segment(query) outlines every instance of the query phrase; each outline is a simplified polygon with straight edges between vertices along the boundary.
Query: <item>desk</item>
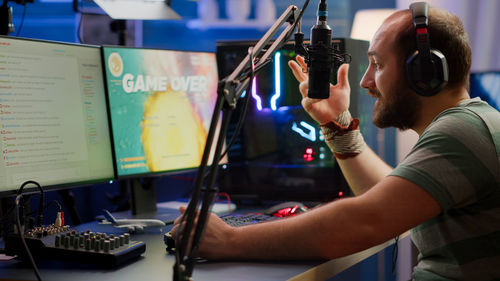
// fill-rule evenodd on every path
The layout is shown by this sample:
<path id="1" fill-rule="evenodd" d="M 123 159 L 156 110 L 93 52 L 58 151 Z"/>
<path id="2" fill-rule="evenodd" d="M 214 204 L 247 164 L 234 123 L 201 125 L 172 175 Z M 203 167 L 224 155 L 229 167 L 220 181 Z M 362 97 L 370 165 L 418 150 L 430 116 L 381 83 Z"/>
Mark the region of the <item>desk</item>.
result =
<path id="1" fill-rule="evenodd" d="M 351 266 L 383 249 L 391 243 L 384 244 L 350 256 L 325 262 L 320 261 L 266 262 L 208 262 L 196 264 L 193 276 L 193 280 L 212 281 L 257 280 L 261 281 L 286 280 L 294 281 L 301 280 L 325 280 Z M 110 280 L 117 281 L 140 280 L 156 281 L 163 280 L 172 280 L 172 270 L 175 260 L 174 256 L 166 253 L 165 246 L 163 242 L 163 234 L 171 228 L 171 224 L 160 231 L 158 230 L 133 235 L 131 239 L 146 242 L 146 252 L 137 260 L 114 269 L 106 269 L 80 264 L 71 264 L 54 261 L 37 261 L 42 280 L 59 281 L 81 281 L 96 280 L 105 281 Z M 17 280 L 35 280 L 36 278 L 31 267 L 16 260 L 0 261 L 0 279 L 5 278 Z M 95 222 L 80 225 L 74 228 L 81 232 L 87 229 L 97 232 L 120 234 L 123 232 L 109 225 L 100 225 Z"/>

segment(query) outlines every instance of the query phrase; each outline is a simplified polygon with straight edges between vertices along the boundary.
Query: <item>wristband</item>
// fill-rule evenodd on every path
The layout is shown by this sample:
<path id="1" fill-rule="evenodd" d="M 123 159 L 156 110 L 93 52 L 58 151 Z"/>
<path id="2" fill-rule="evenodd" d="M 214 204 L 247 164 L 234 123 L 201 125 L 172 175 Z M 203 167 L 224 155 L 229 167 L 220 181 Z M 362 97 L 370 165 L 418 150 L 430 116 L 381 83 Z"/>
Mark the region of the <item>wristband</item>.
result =
<path id="1" fill-rule="evenodd" d="M 359 118 L 352 119 L 350 111 L 346 110 L 339 115 L 335 120 L 319 126 L 321 129 L 325 138 L 325 141 L 330 148 L 336 158 L 343 159 L 351 158 L 356 156 L 362 152 L 366 144 L 359 129 Z"/>

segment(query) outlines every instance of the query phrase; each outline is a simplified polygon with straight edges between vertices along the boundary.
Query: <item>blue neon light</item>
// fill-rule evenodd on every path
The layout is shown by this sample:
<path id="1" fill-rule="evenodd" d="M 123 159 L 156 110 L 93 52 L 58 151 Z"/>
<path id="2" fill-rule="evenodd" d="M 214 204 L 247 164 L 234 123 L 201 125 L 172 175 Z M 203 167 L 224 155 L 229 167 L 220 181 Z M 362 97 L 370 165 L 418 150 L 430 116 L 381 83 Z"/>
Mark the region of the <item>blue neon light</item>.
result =
<path id="1" fill-rule="evenodd" d="M 255 76 L 252 82 L 252 96 L 256 101 L 256 105 L 258 110 L 261 111 L 262 109 L 262 103 L 261 99 L 257 94 L 257 88 L 256 79 Z"/>
<path id="2" fill-rule="evenodd" d="M 311 125 L 303 121 L 302 120 L 299 124 L 310 132 L 306 133 L 303 128 L 298 127 L 297 122 L 293 122 L 292 127 L 291 129 L 296 132 L 301 136 L 313 142 L 317 141 L 316 140 L 316 129 Z"/>
<path id="3" fill-rule="evenodd" d="M 280 52 L 276 52 L 274 59 L 275 77 L 275 94 L 271 97 L 270 102 L 271 109 L 274 111 L 277 109 L 277 101 L 281 95 L 281 85 L 280 76 L 281 78 L 280 67 L 281 54 Z"/>
<path id="4" fill-rule="evenodd" d="M 281 71 L 280 67 L 281 59 L 281 52 L 276 52 L 274 58 L 274 79 L 275 83 L 274 87 L 276 92 L 271 96 L 270 101 L 270 106 L 272 111 L 276 111 L 278 109 L 277 102 L 281 95 Z M 257 92 L 257 86 L 256 77 L 252 82 L 252 96 L 255 100 L 258 111 L 262 111 L 263 107 L 261 98 Z"/>

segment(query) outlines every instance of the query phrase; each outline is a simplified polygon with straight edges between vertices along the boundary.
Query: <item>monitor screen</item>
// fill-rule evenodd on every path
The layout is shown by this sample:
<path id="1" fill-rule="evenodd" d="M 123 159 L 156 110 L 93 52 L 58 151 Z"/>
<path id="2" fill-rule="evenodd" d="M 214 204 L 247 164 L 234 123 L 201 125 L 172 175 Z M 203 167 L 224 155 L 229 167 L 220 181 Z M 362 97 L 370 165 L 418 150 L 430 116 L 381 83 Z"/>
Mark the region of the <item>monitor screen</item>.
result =
<path id="1" fill-rule="evenodd" d="M 0 192 L 11 193 L 19 188 L 22 183 L 28 180 L 35 180 L 44 187 L 51 187 L 85 184 L 112 180 L 114 176 L 111 142 L 108 120 L 100 50 L 97 46 L 80 45 L 18 38 L 0 37 L 0 126 L 2 157 L 0 167 Z"/>
<path id="2" fill-rule="evenodd" d="M 258 72 L 250 89 L 249 105 L 241 131 L 235 143 L 229 150 L 229 164 L 227 169 L 221 172 L 220 189 L 230 194 L 233 199 L 246 198 L 281 200 L 292 200 L 329 201 L 349 194 L 349 189 L 332 153 L 326 144 L 318 124 L 304 110 L 301 105 L 301 96 L 298 83 L 288 65 L 289 60 L 294 60 L 296 55 L 293 44 L 287 44 L 272 56 L 272 61 Z M 217 43 L 217 56 L 219 77 L 227 77 L 247 55 L 248 48 L 256 43 L 251 41 L 222 41 Z M 237 122 L 241 112 L 236 112 L 233 116 L 233 123 Z M 228 131 L 228 139 L 235 132 Z"/>
<path id="3" fill-rule="evenodd" d="M 240 142 L 230 150 L 230 159 L 240 161 L 263 161 L 268 163 L 272 157 L 274 164 L 287 165 L 299 165 L 314 164 L 333 167 L 335 162 L 329 149 L 323 141 L 323 137 L 316 122 L 304 111 L 301 105 L 302 97 L 299 90 L 299 84 L 293 75 L 288 65 L 288 61 L 295 59 L 295 53 L 293 45 L 286 45 L 273 55 L 272 61 L 259 71 L 252 83 L 248 112 L 244 121 L 244 128 L 239 138 Z M 217 49 L 218 69 L 220 77 L 226 77 L 234 70 L 247 54 L 248 47 L 255 45 L 255 42 L 247 41 L 224 41 L 218 43 Z M 234 118 L 239 118 L 239 114 L 233 114 Z"/>
<path id="4" fill-rule="evenodd" d="M 217 96 L 217 87 L 218 79 L 215 53 L 104 46 L 103 50 L 110 115 L 118 177 L 124 177 L 155 173 L 175 172 L 195 168 L 200 164 Z"/>

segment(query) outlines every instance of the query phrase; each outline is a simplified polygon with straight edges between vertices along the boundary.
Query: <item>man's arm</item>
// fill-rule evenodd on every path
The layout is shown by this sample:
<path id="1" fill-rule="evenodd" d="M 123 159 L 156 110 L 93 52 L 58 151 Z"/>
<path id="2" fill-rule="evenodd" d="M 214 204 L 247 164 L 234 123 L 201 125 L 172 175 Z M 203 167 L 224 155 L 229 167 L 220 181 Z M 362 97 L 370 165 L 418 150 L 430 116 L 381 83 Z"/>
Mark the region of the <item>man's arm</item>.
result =
<path id="1" fill-rule="evenodd" d="M 357 196 L 364 193 L 381 181 L 394 169 L 391 167 L 384 161 L 371 149 L 367 146 L 362 152 L 353 158 L 341 159 L 337 159 L 345 178 L 354 194 Z"/>
<path id="2" fill-rule="evenodd" d="M 354 253 L 382 243 L 439 214 L 441 209 L 438 203 L 424 190 L 408 180 L 390 175 L 361 196 L 338 200 L 300 215 L 270 222 L 234 228 L 227 225 L 215 215 L 211 215 L 200 249 L 200 256 L 211 259 L 331 259 Z"/>

